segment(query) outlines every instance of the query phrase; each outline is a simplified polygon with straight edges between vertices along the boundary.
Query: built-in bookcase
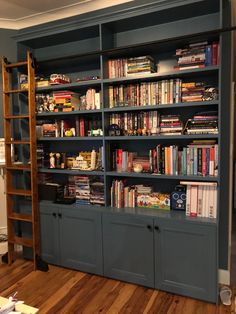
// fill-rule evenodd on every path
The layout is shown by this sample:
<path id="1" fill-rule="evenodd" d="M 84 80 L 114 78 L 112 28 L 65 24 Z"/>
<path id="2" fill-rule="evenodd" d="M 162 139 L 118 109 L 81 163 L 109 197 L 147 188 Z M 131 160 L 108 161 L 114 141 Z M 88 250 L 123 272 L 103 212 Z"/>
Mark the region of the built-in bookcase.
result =
<path id="1" fill-rule="evenodd" d="M 104 167 L 93 172 L 76 170 L 39 168 L 39 172 L 52 174 L 55 181 L 63 182 L 70 175 L 101 176 L 104 182 L 105 208 L 98 209 L 103 213 L 111 212 L 116 213 L 116 209 L 111 208 L 111 189 L 113 180 L 125 180 L 127 185 L 142 184 L 152 185 L 155 191 L 170 194 L 181 181 L 216 182 L 218 186 L 217 209 L 217 219 L 196 218 L 188 218 L 199 226 L 213 226 L 216 242 L 219 235 L 226 239 L 227 226 L 221 226 L 221 220 L 225 213 L 229 183 L 226 175 L 229 171 L 229 159 L 228 148 L 230 141 L 227 125 L 230 111 L 230 77 L 229 73 L 230 39 L 223 33 L 215 31 L 223 26 L 221 17 L 222 11 L 221 1 L 189 1 L 178 3 L 174 1 L 166 1 L 162 4 L 146 5 L 146 10 L 138 6 L 133 11 L 118 6 L 115 17 L 111 11 L 105 19 L 98 14 L 95 22 L 91 17 L 80 21 L 74 18 L 63 26 L 58 21 L 56 30 L 49 26 L 45 33 L 36 27 L 35 34 L 22 31 L 18 35 L 19 47 L 18 53 L 20 60 L 27 49 L 31 49 L 35 56 L 38 74 L 49 75 L 53 73 L 67 74 L 71 79 L 72 83 L 37 88 L 36 93 L 49 93 L 55 91 L 69 90 L 83 95 L 90 87 L 101 93 L 101 109 L 66 112 L 45 112 L 37 114 L 39 120 L 72 119 L 79 117 L 93 117 L 101 122 L 103 134 L 97 137 L 41 137 L 38 142 L 46 146 L 48 151 L 66 153 L 103 148 Z M 112 155 L 116 150 L 134 151 L 139 153 L 148 152 L 159 145 L 168 147 L 174 145 L 183 148 L 197 140 L 214 140 L 218 147 L 218 172 L 215 176 L 177 173 L 171 174 L 147 172 L 117 171 L 112 165 Z M 183 133 L 174 135 L 150 134 L 141 135 L 135 134 L 130 135 L 124 134 L 113 136 L 108 132 L 113 115 L 140 115 L 157 112 L 158 116 L 171 115 L 180 116 L 184 126 L 197 112 L 216 111 L 219 117 L 218 133 L 192 134 Z M 180 80 L 185 83 L 204 81 L 207 85 L 217 87 L 218 97 L 212 100 L 185 102 L 180 99 L 174 103 L 164 102 L 136 106 L 124 104 L 117 105 L 111 104 L 111 90 L 144 84 L 154 84 L 158 82 Z M 219 62 L 203 67 L 178 70 L 174 68 L 177 64 L 176 49 L 194 43 L 207 41 L 211 44 L 219 42 Z M 157 72 L 149 74 L 141 74 L 124 77 L 109 78 L 110 60 L 140 57 L 151 55 L 157 67 Z M 149 216 L 158 218 L 163 216 L 170 220 L 182 217 L 177 224 L 186 223 L 185 212 L 179 212 L 176 217 L 170 212 L 130 209 L 121 208 L 120 211 L 124 213 Z M 222 241 L 216 245 L 215 255 L 219 254 L 220 266 L 224 267 L 226 259 L 221 255 L 224 250 Z M 215 287 L 217 279 L 218 258 L 214 261 Z M 77 78 L 96 76 L 95 80 L 76 81 Z M 99 210 L 96 208 L 83 206 L 76 209 Z M 216 295 L 204 299 L 216 300 Z M 222 78 L 222 73 L 226 74 L 226 78 Z"/>

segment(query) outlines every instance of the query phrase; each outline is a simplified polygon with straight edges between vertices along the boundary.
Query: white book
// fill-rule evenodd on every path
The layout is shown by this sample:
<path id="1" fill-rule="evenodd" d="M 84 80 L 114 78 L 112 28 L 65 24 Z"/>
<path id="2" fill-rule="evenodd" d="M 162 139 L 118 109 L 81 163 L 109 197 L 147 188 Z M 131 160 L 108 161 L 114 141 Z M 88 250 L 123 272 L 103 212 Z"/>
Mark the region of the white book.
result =
<path id="1" fill-rule="evenodd" d="M 202 217 L 203 205 L 203 186 L 198 186 L 198 196 L 197 200 L 198 198 L 197 215 L 198 217 Z"/>
<path id="2" fill-rule="evenodd" d="M 218 191 L 216 186 L 213 191 L 213 205 L 214 203 L 213 208 L 214 212 L 213 213 L 213 218 L 217 218 L 217 212 L 218 196 Z"/>
<path id="3" fill-rule="evenodd" d="M 94 97 L 95 101 L 95 108 L 93 109 L 100 109 L 101 107 L 101 101 L 100 92 L 96 92 Z"/>
<path id="4" fill-rule="evenodd" d="M 205 217 L 205 212 L 206 212 L 205 208 L 206 198 L 206 186 L 202 186 L 202 217 Z"/>
<path id="5" fill-rule="evenodd" d="M 191 186 L 189 185 L 187 186 L 186 197 L 186 216 L 190 216 L 190 207 L 191 191 Z"/>
<path id="6" fill-rule="evenodd" d="M 204 194 L 203 201 L 203 217 L 208 217 L 209 215 L 209 210 L 208 205 L 209 205 L 208 201 L 209 193 L 209 186 L 204 186 L 204 190 L 203 194 L 204 192 L 203 196 Z"/>
<path id="7" fill-rule="evenodd" d="M 198 186 L 194 185 L 192 185 L 191 187 L 190 194 L 191 192 L 190 197 L 191 197 L 190 204 L 190 216 L 192 217 L 196 217 L 197 215 L 198 195 Z"/>
<path id="8" fill-rule="evenodd" d="M 214 211 L 215 213 L 214 205 L 215 207 L 214 202 L 214 193 L 215 187 L 209 187 L 208 196 L 208 217 L 210 218 L 214 218 Z"/>

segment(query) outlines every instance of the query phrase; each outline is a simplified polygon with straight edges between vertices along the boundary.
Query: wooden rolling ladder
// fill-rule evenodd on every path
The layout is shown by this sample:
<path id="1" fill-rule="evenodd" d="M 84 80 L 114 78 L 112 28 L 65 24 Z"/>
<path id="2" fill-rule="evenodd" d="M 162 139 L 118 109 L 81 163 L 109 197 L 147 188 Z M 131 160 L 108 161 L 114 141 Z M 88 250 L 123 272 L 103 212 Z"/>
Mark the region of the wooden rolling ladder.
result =
<path id="1" fill-rule="evenodd" d="M 8 238 L 8 263 L 11 264 L 17 256 L 16 251 L 16 245 L 32 248 L 34 267 L 36 271 L 40 251 L 39 238 L 39 225 L 38 202 L 37 173 L 37 155 L 36 151 L 37 147 L 36 138 L 36 123 L 35 100 L 35 76 L 34 61 L 31 52 L 27 51 L 27 61 L 23 62 L 9 63 L 6 57 L 2 57 L 3 96 L 4 128 L 5 142 L 6 172 L 6 194 L 7 216 Z M 18 147 L 18 151 L 22 145 L 27 145 L 30 159 L 26 162 L 15 162 L 12 157 L 12 147 Z M 25 119 L 27 121 L 28 131 L 28 138 L 14 138 L 13 124 Z M 15 203 L 14 198 L 21 197 L 27 198 L 31 206 L 31 213 L 22 213 L 14 210 Z M 22 114 L 20 108 L 20 100 L 18 105 L 19 109 L 16 115 L 13 108 L 13 97 L 22 93 L 27 97 L 26 106 L 29 112 Z M 20 70 L 24 70 L 28 78 L 28 88 L 24 90 L 19 88 L 19 82 L 16 90 L 13 86 L 13 74 L 19 76 Z M 18 171 L 29 176 L 29 187 L 25 189 L 14 186 L 14 176 Z M 32 231 L 30 237 L 23 236 L 18 227 L 21 223 L 29 223 Z"/>

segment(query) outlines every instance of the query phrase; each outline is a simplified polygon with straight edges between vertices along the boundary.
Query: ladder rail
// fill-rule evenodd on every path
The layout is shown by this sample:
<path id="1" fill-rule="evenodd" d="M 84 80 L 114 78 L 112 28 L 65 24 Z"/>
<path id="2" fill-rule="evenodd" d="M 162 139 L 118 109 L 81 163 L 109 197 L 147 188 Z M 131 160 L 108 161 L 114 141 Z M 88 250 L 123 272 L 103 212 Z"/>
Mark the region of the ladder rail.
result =
<path id="1" fill-rule="evenodd" d="M 15 244 L 19 244 L 28 246 L 32 248 L 33 253 L 34 269 L 37 270 L 37 263 L 36 259 L 40 254 L 39 227 L 38 197 L 37 178 L 37 149 L 36 126 L 35 89 L 35 72 L 33 56 L 31 52 L 27 50 L 27 61 L 19 62 L 12 64 L 8 62 L 7 58 L 2 58 L 3 97 L 4 130 L 5 142 L 6 178 L 6 201 L 7 211 L 8 245 L 8 263 L 10 264 L 14 261 L 15 255 Z M 27 92 L 28 100 L 28 115 L 23 115 L 18 117 L 14 116 L 14 112 L 11 112 L 11 100 L 12 94 L 23 91 L 20 89 L 12 89 L 10 82 L 11 78 L 11 72 L 13 68 L 18 68 L 26 65 L 28 77 L 28 88 Z M 11 156 L 11 148 L 12 144 L 21 145 L 29 144 L 30 165 L 17 167 L 12 163 Z M 23 118 L 27 118 L 29 121 L 29 141 L 19 140 L 13 140 L 11 132 L 12 128 L 11 121 Z M 18 213 L 14 213 L 13 209 L 14 203 L 12 195 L 31 196 L 31 203 L 32 213 L 30 219 L 29 215 Z M 30 190 L 15 189 L 13 186 L 13 172 L 21 170 L 24 171 L 27 167 L 27 172 L 30 172 Z M 26 221 L 32 224 L 32 237 L 30 240 L 19 236 L 15 231 L 14 226 L 14 221 Z"/>

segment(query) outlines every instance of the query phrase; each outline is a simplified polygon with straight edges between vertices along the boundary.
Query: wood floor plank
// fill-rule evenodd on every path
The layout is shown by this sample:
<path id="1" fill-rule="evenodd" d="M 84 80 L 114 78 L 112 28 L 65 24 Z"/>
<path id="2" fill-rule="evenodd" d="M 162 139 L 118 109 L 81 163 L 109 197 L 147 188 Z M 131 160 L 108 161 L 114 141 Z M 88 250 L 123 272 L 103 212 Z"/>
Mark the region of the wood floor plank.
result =
<path id="1" fill-rule="evenodd" d="M 115 280 L 50 265 L 49 272 L 33 271 L 33 265 L 32 261 L 18 260 L 10 266 L 6 265 L 0 265 L 0 295 L 8 297 L 16 291 L 18 291 L 18 298 L 25 301 L 28 305 L 39 308 L 39 314 L 114 314 L 126 314 L 128 313 L 137 314 L 230 314 L 235 313 L 235 309 L 234 300 L 236 291 L 236 287 L 233 287 L 233 297 L 231 306 L 225 306 L 221 304 L 217 306 L 213 304 L 144 287 Z"/>

